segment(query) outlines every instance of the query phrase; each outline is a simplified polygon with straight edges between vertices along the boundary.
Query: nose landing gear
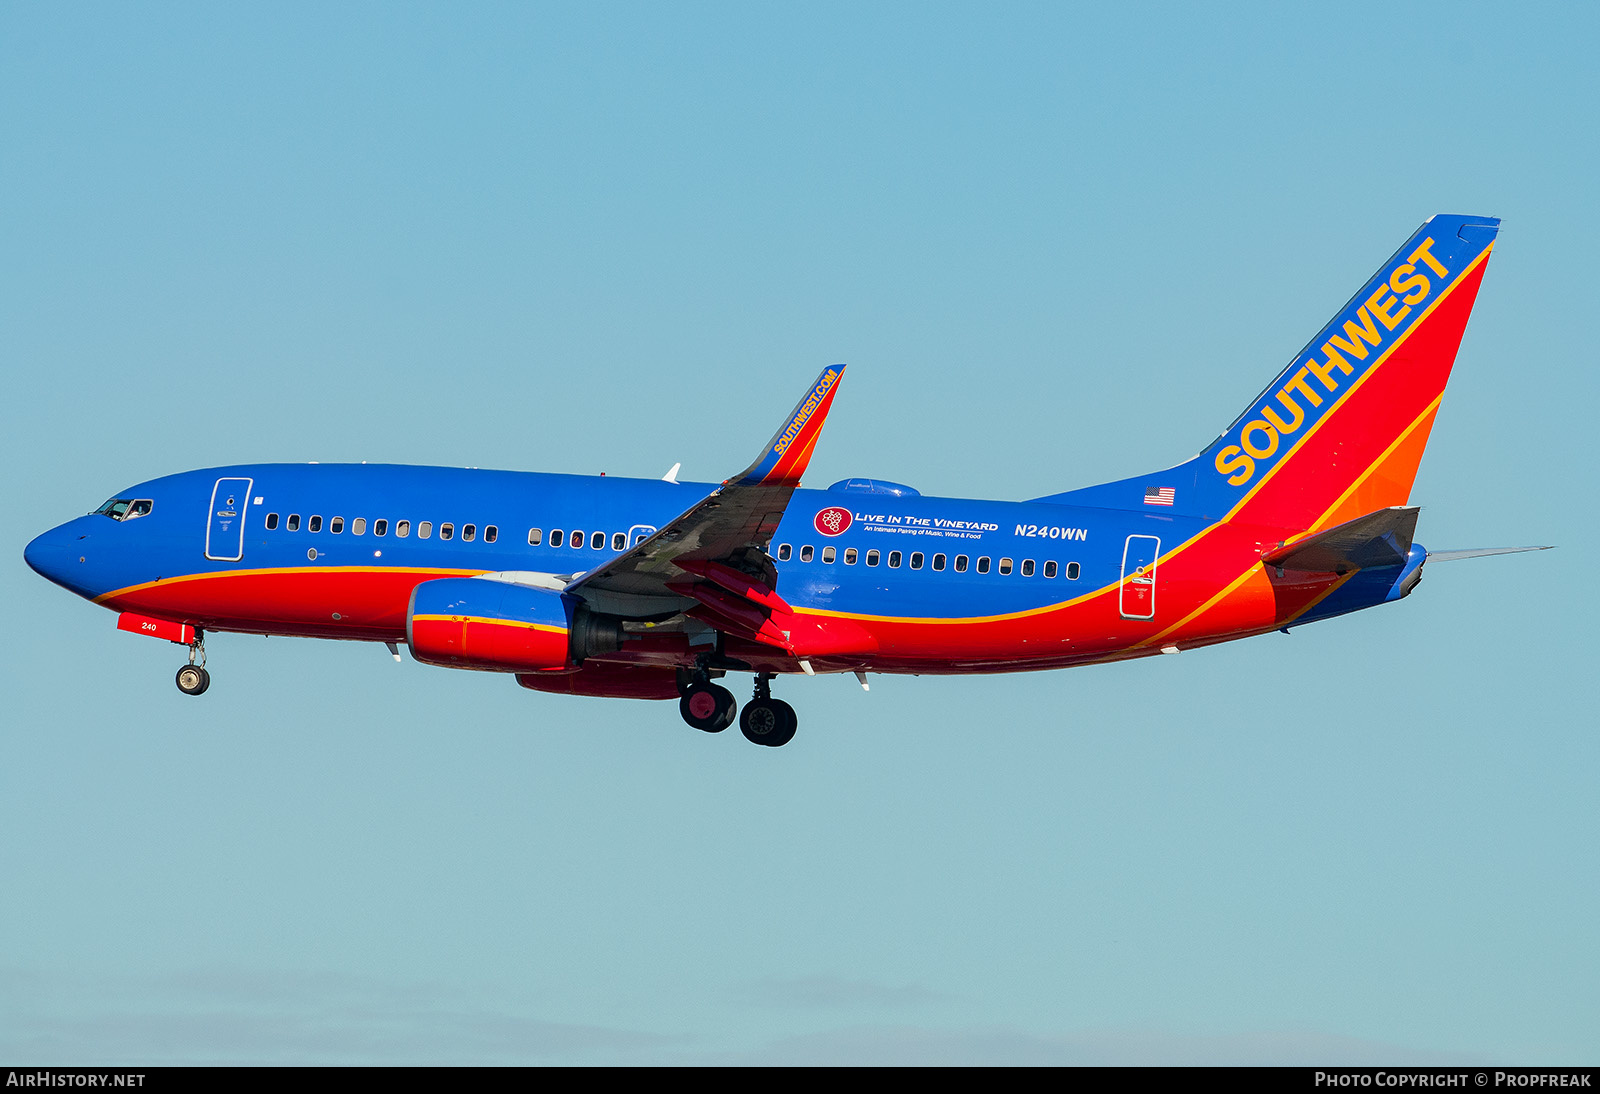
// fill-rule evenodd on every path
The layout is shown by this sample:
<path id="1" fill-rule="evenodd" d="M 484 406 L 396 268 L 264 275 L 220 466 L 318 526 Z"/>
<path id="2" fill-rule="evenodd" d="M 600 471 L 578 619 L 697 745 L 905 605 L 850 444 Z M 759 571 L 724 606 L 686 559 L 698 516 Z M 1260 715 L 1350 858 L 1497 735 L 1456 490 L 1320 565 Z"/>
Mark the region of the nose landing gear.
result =
<path id="1" fill-rule="evenodd" d="M 756 675 L 754 695 L 751 702 L 745 706 L 740 716 L 741 731 L 747 739 L 754 743 L 770 747 L 778 747 L 788 743 L 794 737 L 797 727 L 797 715 L 789 704 L 771 697 L 769 684 L 772 674 L 763 673 Z"/>
<path id="2" fill-rule="evenodd" d="M 210 676 L 205 667 L 204 633 L 197 628 L 195 632 L 195 640 L 189 644 L 189 663 L 180 668 L 176 675 L 176 684 L 179 690 L 188 695 L 197 696 L 202 694 L 209 688 Z M 199 659 L 199 664 L 195 663 L 197 655 Z"/>
<path id="3" fill-rule="evenodd" d="M 197 696 L 204 693 L 208 689 L 210 681 L 209 673 L 204 667 L 196 665 L 185 665 L 179 669 L 176 678 L 176 686 L 185 694 Z"/>

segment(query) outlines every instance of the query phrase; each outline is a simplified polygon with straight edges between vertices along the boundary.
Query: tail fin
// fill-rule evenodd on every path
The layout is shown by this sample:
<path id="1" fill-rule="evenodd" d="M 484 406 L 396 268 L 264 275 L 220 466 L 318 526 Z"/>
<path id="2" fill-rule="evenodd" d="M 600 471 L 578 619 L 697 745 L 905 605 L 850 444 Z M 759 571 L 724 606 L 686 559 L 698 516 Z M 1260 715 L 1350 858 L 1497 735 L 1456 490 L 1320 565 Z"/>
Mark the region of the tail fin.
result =
<path id="1" fill-rule="evenodd" d="M 1165 471 L 1039 500 L 1128 508 L 1170 504 L 1173 511 L 1304 530 L 1328 528 L 1376 510 L 1405 505 L 1500 223 L 1496 218 L 1438 215 L 1425 222 L 1209 448 L 1189 463 Z"/>

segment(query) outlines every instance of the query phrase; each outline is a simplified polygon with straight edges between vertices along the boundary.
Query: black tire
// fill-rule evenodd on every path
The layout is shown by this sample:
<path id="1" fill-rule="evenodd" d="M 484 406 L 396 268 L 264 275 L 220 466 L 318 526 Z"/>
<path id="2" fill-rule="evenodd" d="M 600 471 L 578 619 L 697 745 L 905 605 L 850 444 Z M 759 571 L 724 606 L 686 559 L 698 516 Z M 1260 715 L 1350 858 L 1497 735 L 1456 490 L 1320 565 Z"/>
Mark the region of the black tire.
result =
<path id="1" fill-rule="evenodd" d="M 195 696 L 201 695 L 208 689 L 210 681 L 209 674 L 205 668 L 193 665 L 185 665 L 178 670 L 175 679 L 176 684 L 180 691 L 188 695 Z"/>
<path id="2" fill-rule="evenodd" d="M 780 747 L 793 739 L 797 726 L 797 717 L 791 706 L 780 699 L 754 700 L 746 705 L 740 717 L 741 731 L 749 741 L 768 747 Z"/>
<path id="3" fill-rule="evenodd" d="M 727 689 L 719 685 L 711 685 L 712 690 L 716 693 L 720 708 L 722 712 L 720 722 L 715 731 L 720 732 L 733 724 L 737 717 L 739 709 L 734 695 Z"/>
<path id="4" fill-rule="evenodd" d="M 778 708 L 783 718 L 783 723 L 780 735 L 770 741 L 770 747 L 780 747 L 790 742 L 796 734 L 798 722 L 798 717 L 792 706 L 781 700 L 773 700 L 774 705 Z"/>
<path id="5" fill-rule="evenodd" d="M 720 686 L 707 683 L 689 685 L 680 698 L 680 714 L 685 722 L 692 727 L 710 733 L 722 732 L 732 722 L 736 707 L 732 694 Z"/>

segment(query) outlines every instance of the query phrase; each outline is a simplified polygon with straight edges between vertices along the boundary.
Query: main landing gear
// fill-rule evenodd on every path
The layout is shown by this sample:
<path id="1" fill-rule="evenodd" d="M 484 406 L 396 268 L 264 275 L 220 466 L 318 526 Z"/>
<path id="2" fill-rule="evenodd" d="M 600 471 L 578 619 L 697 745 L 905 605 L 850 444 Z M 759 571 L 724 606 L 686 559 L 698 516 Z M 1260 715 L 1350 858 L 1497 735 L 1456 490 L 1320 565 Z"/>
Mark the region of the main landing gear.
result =
<path id="1" fill-rule="evenodd" d="M 771 698 L 769 684 L 772 675 L 763 673 L 756 676 L 753 700 L 745 706 L 740 716 L 741 731 L 747 739 L 754 743 L 771 747 L 781 746 L 792 740 L 797 728 L 797 715 L 789 703 Z"/>
<path id="2" fill-rule="evenodd" d="M 777 747 L 788 743 L 796 733 L 797 716 L 789 704 L 771 697 L 769 684 L 773 674 L 756 674 L 753 698 L 738 715 L 741 731 L 749 741 L 769 747 Z M 708 732 L 720 732 L 732 724 L 738 707 L 731 692 L 719 685 L 711 683 L 708 673 L 703 668 L 685 676 L 680 687 L 680 712 L 685 722 L 695 728 Z"/>
<path id="3" fill-rule="evenodd" d="M 697 672 L 689 685 L 681 690 L 680 713 L 687 724 L 702 731 L 714 733 L 723 731 L 734 719 L 736 708 L 734 696 L 726 688 L 710 683 L 709 678 L 702 672 Z"/>
<path id="4" fill-rule="evenodd" d="M 205 667 L 204 633 L 196 628 L 194 642 L 189 644 L 189 663 L 179 669 L 176 675 L 176 684 L 179 690 L 188 695 L 197 696 L 202 694 L 209 688 L 210 676 Z M 199 664 L 195 663 L 197 655 L 199 659 Z"/>

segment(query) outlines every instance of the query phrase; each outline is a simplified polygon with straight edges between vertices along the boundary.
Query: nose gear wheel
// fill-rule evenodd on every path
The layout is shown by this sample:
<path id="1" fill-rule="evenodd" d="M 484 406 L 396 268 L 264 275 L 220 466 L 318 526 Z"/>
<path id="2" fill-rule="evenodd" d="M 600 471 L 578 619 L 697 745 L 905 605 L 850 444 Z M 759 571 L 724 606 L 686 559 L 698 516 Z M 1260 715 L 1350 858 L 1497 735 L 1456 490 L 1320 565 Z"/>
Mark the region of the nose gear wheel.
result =
<path id="1" fill-rule="evenodd" d="M 188 695 L 197 696 L 204 693 L 209 687 L 210 679 L 208 671 L 203 666 L 190 664 L 180 668 L 176 675 L 176 684 L 180 691 Z"/>

